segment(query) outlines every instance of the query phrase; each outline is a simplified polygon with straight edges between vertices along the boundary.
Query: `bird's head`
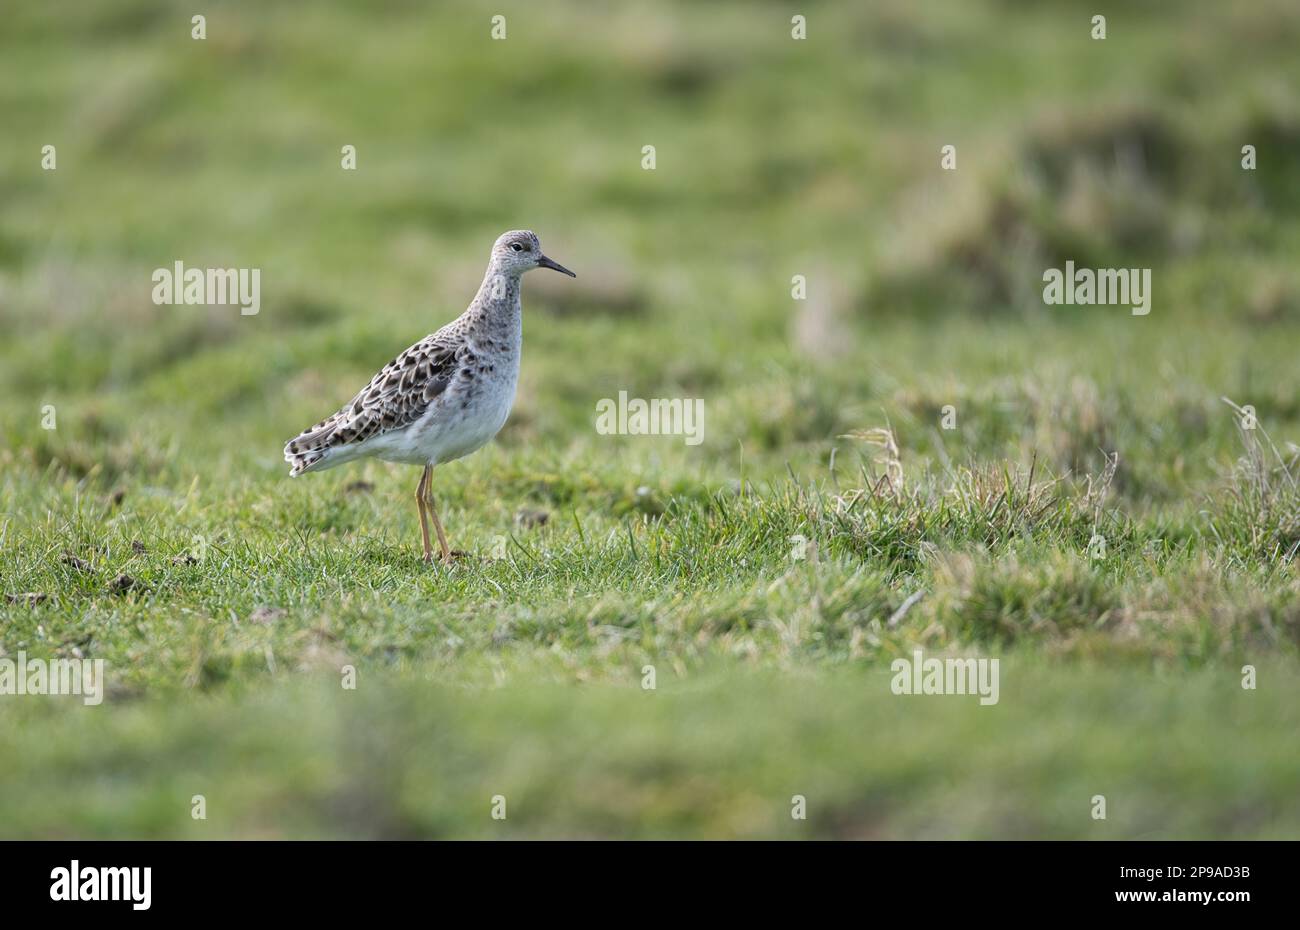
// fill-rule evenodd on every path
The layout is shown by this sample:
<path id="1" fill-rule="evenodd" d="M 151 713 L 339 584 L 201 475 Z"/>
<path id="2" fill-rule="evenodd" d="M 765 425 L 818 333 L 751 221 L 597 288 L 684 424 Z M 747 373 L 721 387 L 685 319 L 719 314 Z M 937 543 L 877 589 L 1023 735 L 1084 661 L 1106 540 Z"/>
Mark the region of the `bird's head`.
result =
<path id="1" fill-rule="evenodd" d="M 513 230 L 505 233 L 497 239 L 493 247 L 491 262 L 501 272 L 520 274 L 534 268 L 548 268 L 576 278 L 576 274 L 544 255 L 541 250 L 539 239 L 533 232 L 526 230 Z"/>

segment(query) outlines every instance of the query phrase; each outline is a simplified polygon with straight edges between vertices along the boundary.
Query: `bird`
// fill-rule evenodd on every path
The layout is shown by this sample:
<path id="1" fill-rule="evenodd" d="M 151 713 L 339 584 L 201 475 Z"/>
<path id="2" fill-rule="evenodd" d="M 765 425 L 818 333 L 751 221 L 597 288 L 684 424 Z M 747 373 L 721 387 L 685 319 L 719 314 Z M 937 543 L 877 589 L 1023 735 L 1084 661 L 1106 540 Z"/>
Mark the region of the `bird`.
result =
<path id="1" fill-rule="evenodd" d="M 424 466 L 415 494 L 420 521 L 424 562 L 434 561 L 429 530 L 430 517 L 435 529 L 442 563 L 449 564 L 454 559 L 430 489 L 433 467 L 467 456 L 489 442 L 506 422 L 516 394 L 522 349 L 521 278 L 529 270 L 544 267 L 575 278 L 577 274 L 543 254 L 538 236 L 530 230 L 511 230 L 501 235 L 493 245 L 483 281 L 467 309 L 458 318 L 410 346 L 387 364 L 344 406 L 284 444 L 284 453 L 292 477 L 328 469 L 361 458 L 372 457 L 391 462 Z"/>

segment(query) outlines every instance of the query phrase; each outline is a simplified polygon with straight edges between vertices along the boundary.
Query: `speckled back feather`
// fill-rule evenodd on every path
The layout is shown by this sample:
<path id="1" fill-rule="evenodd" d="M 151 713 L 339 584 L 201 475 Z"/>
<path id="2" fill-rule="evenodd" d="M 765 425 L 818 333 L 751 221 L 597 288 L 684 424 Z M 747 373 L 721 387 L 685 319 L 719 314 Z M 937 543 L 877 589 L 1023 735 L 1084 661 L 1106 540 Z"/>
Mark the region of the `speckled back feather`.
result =
<path id="1" fill-rule="evenodd" d="M 362 442 L 388 430 L 403 429 L 420 418 L 434 401 L 447 387 L 468 350 L 458 338 L 458 326 L 453 323 L 409 347 L 381 369 L 349 403 L 288 442 L 283 449 L 293 477 L 306 472 L 320 463 L 331 449 Z"/>

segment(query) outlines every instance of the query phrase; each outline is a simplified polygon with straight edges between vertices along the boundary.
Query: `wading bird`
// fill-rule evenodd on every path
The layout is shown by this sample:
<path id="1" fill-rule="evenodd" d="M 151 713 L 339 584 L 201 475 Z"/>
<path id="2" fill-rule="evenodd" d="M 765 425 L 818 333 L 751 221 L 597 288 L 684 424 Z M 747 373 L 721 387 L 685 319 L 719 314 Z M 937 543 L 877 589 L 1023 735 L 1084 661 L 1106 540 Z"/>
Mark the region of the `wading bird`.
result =
<path id="1" fill-rule="evenodd" d="M 542 254 L 538 237 L 529 230 L 507 231 L 495 241 L 482 285 L 463 315 L 408 348 L 381 369 L 347 405 L 288 442 L 283 451 L 293 476 L 326 469 L 363 457 L 424 466 L 416 492 L 425 562 L 433 561 L 428 522 L 431 517 L 444 564 L 453 556 L 429 488 L 433 466 L 474 453 L 498 433 L 508 416 L 517 390 L 522 336 L 521 277 L 532 268 L 548 268 L 576 278 L 576 274 Z"/>

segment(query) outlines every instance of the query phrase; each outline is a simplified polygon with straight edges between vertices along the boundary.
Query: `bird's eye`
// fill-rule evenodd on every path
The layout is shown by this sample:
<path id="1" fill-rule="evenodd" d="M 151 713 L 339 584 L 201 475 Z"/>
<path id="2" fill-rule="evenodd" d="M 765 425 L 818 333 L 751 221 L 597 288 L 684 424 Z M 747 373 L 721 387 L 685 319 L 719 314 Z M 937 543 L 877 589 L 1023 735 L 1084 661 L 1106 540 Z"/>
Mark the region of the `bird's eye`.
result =
<path id="1" fill-rule="evenodd" d="M 512 243 L 511 247 L 514 251 L 518 252 L 523 250 L 523 246 L 518 243 Z"/>

